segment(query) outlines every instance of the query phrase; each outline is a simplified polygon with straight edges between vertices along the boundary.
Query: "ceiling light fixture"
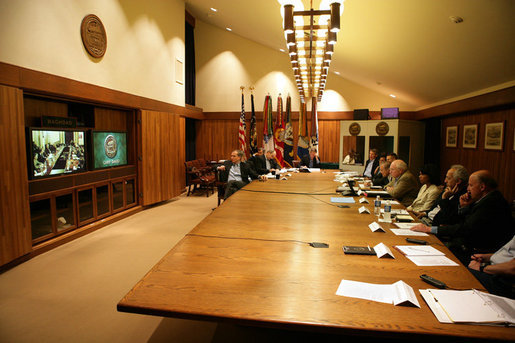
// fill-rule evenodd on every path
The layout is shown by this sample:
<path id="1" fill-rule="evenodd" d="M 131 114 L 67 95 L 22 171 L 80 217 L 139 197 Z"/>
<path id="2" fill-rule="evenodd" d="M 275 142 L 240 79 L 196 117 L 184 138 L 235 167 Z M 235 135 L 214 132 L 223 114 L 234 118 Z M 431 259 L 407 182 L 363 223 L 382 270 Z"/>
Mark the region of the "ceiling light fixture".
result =
<path id="1" fill-rule="evenodd" d="M 227 32 L 228 31 L 232 31 L 232 29 L 228 27 L 226 27 Z"/>
<path id="2" fill-rule="evenodd" d="M 293 4 L 287 4 L 283 6 L 284 29 L 285 37 L 295 76 L 299 75 L 299 66 L 303 77 L 299 92 L 300 98 L 309 97 L 320 101 L 324 90 L 326 78 L 337 38 L 337 34 L 340 30 L 340 16 L 343 9 L 342 0 L 332 0 L 329 9 L 321 10 L 313 10 L 315 9 L 295 11 Z M 302 20 L 295 21 L 295 17 L 303 19 L 307 25 L 301 24 Z"/>
<path id="3" fill-rule="evenodd" d="M 209 8 L 212 10 L 210 11 L 217 12 L 217 9 L 215 8 L 211 8 L 213 7 Z"/>

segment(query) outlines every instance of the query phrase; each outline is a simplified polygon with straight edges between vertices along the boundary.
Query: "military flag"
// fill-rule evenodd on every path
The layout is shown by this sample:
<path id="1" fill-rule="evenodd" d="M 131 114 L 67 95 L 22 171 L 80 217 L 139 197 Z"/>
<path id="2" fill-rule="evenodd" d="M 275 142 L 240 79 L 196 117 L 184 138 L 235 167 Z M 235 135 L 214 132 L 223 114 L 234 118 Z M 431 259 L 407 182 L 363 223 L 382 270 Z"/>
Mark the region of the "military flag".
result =
<path id="1" fill-rule="evenodd" d="M 280 93 L 279 95 L 277 105 L 277 112 L 275 124 L 274 129 L 274 140 L 276 156 L 276 159 L 279 165 L 282 167 L 284 166 L 284 130 L 283 107 L 283 103 L 282 98 Z"/>
<path id="2" fill-rule="evenodd" d="M 297 156 L 300 160 L 303 156 L 308 154 L 309 142 L 308 132 L 307 125 L 306 103 L 302 101 L 300 105 L 299 118 L 299 131 L 297 149 Z"/>
<path id="3" fill-rule="evenodd" d="M 253 156 L 258 150 L 257 133 L 256 118 L 254 104 L 254 96 L 252 90 L 254 88 L 251 88 L 251 112 L 250 133 L 250 155 Z"/>
<path id="4" fill-rule="evenodd" d="M 270 150 L 274 150 L 274 144 L 273 133 L 272 124 L 273 126 L 272 119 L 272 104 L 271 95 L 266 95 L 263 111 L 263 147 L 265 151 Z"/>
<path id="5" fill-rule="evenodd" d="M 294 140 L 293 131 L 293 126 L 291 120 L 291 98 L 288 94 L 286 101 L 286 119 L 284 139 L 284 163 L 286 167 L 293 167 L 294 152 L 293 151 L 293 138 Z"/>
<path id="6" fill-rule="evenodd" d="M 312 100 L 311 121 L 311 129 L 310 148 L 314 148 L 318 150 L 318 127 L 317 106 L 317 98 L 313 96 Z"/>

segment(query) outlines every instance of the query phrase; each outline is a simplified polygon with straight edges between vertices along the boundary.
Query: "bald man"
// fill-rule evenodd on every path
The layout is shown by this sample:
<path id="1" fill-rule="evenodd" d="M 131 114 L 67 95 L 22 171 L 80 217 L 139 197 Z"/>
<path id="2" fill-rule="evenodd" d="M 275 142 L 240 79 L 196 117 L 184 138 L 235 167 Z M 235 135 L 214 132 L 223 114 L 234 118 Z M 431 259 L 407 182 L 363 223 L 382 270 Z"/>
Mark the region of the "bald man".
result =
<path id="1" fill-rule="evenodd" d="M 497 189 L 497 183 L 488 170 L 479 170 L 470 175 L 468 183 L 467 192 L 460 197 L 458 213 L 464 218 L 457 224 L 451 225 L 427 226 L 420 223 L 411 230 L 435 234 L 446 243 L 451 250 L 464 264 L 468 263 L 472 254 L 479 253 L 491 253 L 496 251 L 512 238 L 515 232 L 514 224 L 509 204 Z"/>
<path id="2" fill-rule="evenodd" d="M 390 168 L 390 176 L 392 177 L 392 181 L 386 185 L 386 191 L 394 198 L 406 207 L 412 204 L 418 195 L 419 187 L 418 181 L 412 173 L 408 170 L 407 165 L 404 161 L 399 159 L 392 162 Z"/>

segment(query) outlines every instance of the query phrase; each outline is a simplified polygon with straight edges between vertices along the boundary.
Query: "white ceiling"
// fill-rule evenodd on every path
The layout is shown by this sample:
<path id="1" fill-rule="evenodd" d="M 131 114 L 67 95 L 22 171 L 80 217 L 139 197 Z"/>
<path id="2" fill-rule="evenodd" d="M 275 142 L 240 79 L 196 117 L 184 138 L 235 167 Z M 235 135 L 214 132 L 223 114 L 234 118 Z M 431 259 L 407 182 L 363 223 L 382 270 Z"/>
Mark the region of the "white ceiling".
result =
<path id="1" fill-rule="evenodd" d="M 442 103 L 467 95 L 482 93 L 487 89 L 493 90 L 515 85 L 515 0 L 345 0 L 341 22 L 341 28 L 329 72 L 339 72 L 342 77 L 384 94 L 395 94 L 399 100 L 419 109 Z M 233 33 L 275 49 L 286 48 L 278 0 L 186 0 L 186 8 L 197 19 L 222 28 L 231 27 Z M 449 16 L 460 16 L 465 20 L 458 25 L 450 21 Z M 302 0 L 306 9 L 309 8 L 309 0 Z M 313 4 L 316 10 L 320 0 L 315 0 Z M 217 12 L 210 11 L 211 7 L 217 8 Z"/>

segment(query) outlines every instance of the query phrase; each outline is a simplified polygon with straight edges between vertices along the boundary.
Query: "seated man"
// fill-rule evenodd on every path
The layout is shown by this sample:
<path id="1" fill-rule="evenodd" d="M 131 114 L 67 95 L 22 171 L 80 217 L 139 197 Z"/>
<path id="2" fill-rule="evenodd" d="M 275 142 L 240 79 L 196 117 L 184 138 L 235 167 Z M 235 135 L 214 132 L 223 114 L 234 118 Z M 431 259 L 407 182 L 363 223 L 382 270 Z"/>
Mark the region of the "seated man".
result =
<path id="1" fill-rule="evenodd" d="M 468 266 L 472 273 L 483 285 L 490 293 L 515 299 L 515 235 L 509 242 L 493 254 L 475 254 L 471 256 L 471 260 Z"/>
<path id="2" fill-rule="evenodd" d="M 398 158 L 397 154 L 392 152 L 393 153 L 389 153 L 386 157 L 386 161 L 390 163 L 394 163 L 392 162 L 398 159 Z"/>
<path id="3" fill-rule="evenodd" d="M 266 176 L 260 176 L 251 168 L 250 163 L 246 163 L 241 161 L 244 154 L 242 150 L 234 150 L 231 154 L 231 160 L 226 160 L 223 165 L 218 167 L 218 170 L 222 171 L 220 179 L 225 182 L 227 182 L 225 194 L 224 195 L 224 200 L 249 183 L 249 176 L 253 179 L 259 179 L 265 181 L 267 180 Z"/>
<path id="4" fill-rule="evenodd" d="M 312 147 L 309 151 L 309 155 L 304 155 L 301 159 L 300 167 L 316 168 L 320 168 L 320 160 L 318 156 L 317 155 L 317 149 Z"/>
<path id="5" fill-rule="evenodd" d="M 413 202 L 417 196 L 419 188 L 418 183 L 414 175 L 409 171 L 405 162 L 399 159 L 397 159 L 391 164 L 390 169 L 390 176 L 392 177 L 392 181 L 386 186 L 386 191 L 395 199 L 405 206 L 409 206 Z"/>
<path id="6" fill-rule="evenodd" d="M 369 160 L 366 161 L 365 168 L 363 174 L 364 177 L 372 178 L 374 172 L 379 165 L 378 153 L 378 149 L 371 149 L 369 152 Z"/>
<path id="7" fill-rule="evenodd" d="M 373 176 L 372 182 L 374 186 L 379 186 L 383 187 L 387 185 L 391 181 L 390 170 L 390 163 L 388 162 L 384 162 L 380 164 L 380 174 L 376 175 Z"/>
<path id="8" fill-rule="evenodd" d="M 255 171 L 259 174 L 267 174 L 272 171 L 279 170 L 281 169 L 275 158 L 274 159 L 275 151 L 273 150 L 267 150 L 264 155 L 255 156 L 253 164 Z"/>
<path id="9" fill-rule="evenodd" d="M 420 213 L 419 217 L 423 223 L 430 226 L 433 225 L 437 226 L 443 224 L 449 225 L 458 223 L 460 220 L 460 216 L 458 215 L 459 199 L 466 191 L 469 175 L 467 170 L 461 165 L 452 165 L 446 174 L 445 181 L 446 187 L 437 199 L 436 203 L 430 211 Z"/>
<path id="10" fill-rule="evenodd" d="M 468 263 L 469 258 L 472 254 L 486 252 L 496 251 L 514 235 L 514 225 L 510 207 L 502 195 L 497 189 L 497 183 L 488 171 L 482 169 L 472 174 L 469 178 L 467 192 L 460 197 L 459 202 L 460 206 L 458 212 L 463 217 L 459 223 L 452 225 L 427 226 L 421 223 L 411 229 L 417 231 L 436 234 L 464 264 Z"/>

